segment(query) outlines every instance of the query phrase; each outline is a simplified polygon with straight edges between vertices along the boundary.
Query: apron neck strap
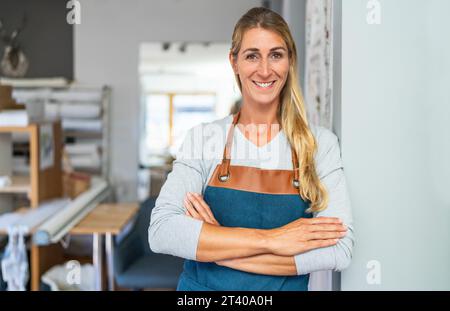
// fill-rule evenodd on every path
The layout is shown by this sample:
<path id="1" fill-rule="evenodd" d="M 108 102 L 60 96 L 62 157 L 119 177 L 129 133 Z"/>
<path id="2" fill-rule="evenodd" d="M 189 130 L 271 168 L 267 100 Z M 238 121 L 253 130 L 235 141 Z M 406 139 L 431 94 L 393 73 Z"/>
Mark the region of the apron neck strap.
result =
<path id="1" fill-rule="evenodd" d="M 295 150 L 291 145 L 291 154 L 293 166 L 293 171 L 294 175 L 293 184 L 295 188 L 299 188 L 299 162 Z"/>
<path id="2" fill-rule="evenodd" d="M 232 123 L 227 135 L 225 148 L 224 149 L 221 167 L 220 166 L 219 181 L 226 181 L 229 177 L 229 169 L 231 157 L 231 150 L 233 139 L 234 130 L 236 126 L 240 116 L 240 111 L 238 111 L 233 117 Z M 291 150 L 294 176 L 293 183 L 295 188 L 299 188 L 299 164 L 297 156 L 295 150 L 291 145 Z"/>
<path id="3" fill-rule="evenodd" d="M 233 139 L 234 130 L 240 116 L 240 111 L 239 111 L 233 116 L 233 120 L 227 135 L 225 148 L 224 149 L 221 167 L 220 166 L 219 180 L 222 181 L 226 181 L 229 177 L 229 170 L 231 155 L 231 150 Z"/>

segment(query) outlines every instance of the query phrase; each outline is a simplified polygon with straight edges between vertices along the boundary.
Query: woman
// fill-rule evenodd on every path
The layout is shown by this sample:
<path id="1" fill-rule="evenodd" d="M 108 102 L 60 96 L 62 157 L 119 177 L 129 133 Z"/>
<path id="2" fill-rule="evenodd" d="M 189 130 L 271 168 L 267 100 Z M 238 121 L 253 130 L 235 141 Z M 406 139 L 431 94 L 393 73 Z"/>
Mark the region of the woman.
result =
<path id="1" fill-rule="evenodd" d="M 206 124 L 202 124 L 190 130 L 152 212 L 149 230 L 149 243 L 152 251 L 186 258 L 183 272 L 179 280 L 177 290 L 308 290 L 309 272 L 321 270 L 342 270 L 350 264 L 354 242 L 350 207 L 337 137 L 327 129 L 308 125 L 297 76 L 296 47 L 286 23 L 279 15 L 265 8 L 253 8 L 240 18 L 234 30 L 229 58 L 242 94 L 242 108 L 234 115 Z"/>

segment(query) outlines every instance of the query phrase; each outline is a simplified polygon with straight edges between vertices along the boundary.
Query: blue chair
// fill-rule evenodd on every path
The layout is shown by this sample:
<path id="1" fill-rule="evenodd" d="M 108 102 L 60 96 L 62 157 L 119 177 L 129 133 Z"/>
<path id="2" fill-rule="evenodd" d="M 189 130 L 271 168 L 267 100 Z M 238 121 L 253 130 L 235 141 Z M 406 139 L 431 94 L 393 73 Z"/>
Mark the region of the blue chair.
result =
<path id="1" fill-rule="evenodd" d="M 135 222 L 133 226 L 123 239 L 116 239 L 114 250 L 114 265 L 115 279 L 118 286 L 122 288 L 127 288 L 135 290 L 150 289 L 176 289 L 179 277 L 183 269 L 184 259 L 168 255 L 161 254 L 157 254 L 151 251 L 148 242 L 148 229 L 151 212 L 155 204 L 156 198 L 150 198 L 142 203 Z"/>
<path id="2" fill-rule="evenodd" d="M 7 285 L 4 281 L 2 276 L 2 272 L 0 267 L 0 291 L 5 291 L 7 289 Z M 3 257 L 3 251 L 5 250 L 0 250 L 0 263 Z"/>

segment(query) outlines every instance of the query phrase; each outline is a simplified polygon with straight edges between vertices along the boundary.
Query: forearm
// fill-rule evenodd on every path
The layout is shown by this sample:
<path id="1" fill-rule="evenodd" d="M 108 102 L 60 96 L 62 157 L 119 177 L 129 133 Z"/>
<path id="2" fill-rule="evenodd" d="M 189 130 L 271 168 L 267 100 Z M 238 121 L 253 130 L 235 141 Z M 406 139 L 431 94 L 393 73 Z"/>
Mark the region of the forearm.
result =
<path id="1" fill-rule="evenodd" d="M 267 275 L 284 276 L 290 276 L 297 275 L 296 264 L 293 256 L 282 256 L 270 254 L 260 254 L 262 255 L 257 255 L 243 258 L 239 258 L 221 261 L 217 262 L 218 265 L 225 266 L 234 269 L 242 271 L 251 273 Z"/>
<path id="2" fill-rule="evenodd" d="M 346 237 L 340 239 L 338 243 L 334 246 L 319 248 L 292 256 L 282 256 L 268 253 L 241 258 L 233 258 L 226 260 L 216 262 L 217 264 L 234 269 L 251 273 L 282 276 L 297 275 L 301 275 L 322 270 L 330 270 L 341 271 L 349 265 L 351 260 L 351 252 L 354 241 L 353 228 L 349 225 L 349 230 Z"/>
<path id="3" fill-rule="evenodd" d="M 246 257 L 262 254 L 270 252 L 267 246 L 267 238 L 264 230 L 247 228 L 241 228 L 217 226 L 204 222 L 201 230 L 197 248 L 196 259 L 197 261 L 206 262 L 214 262 L 228 259 Z"/>
<path id="4" fill-rule="evenodd" d="M 195 260 L 202 262 L 215 262 L 230 259 L 236 259 L 258 255 L 269 254 L 289 257 L 313 249 L 336 244 L 338 238 L 345 234 L 346 229 L 338 218 L 326 217 L 311 219 L 300 218 L 279 228 L 274 228 L 269 230 L 250 228 L 225 227 L 220 225 L 214 217 L 209 207 L 200 195 L 188 193 L 187 197 L 184 201 L 187 216 L 197 219 L 202 221 L 202 227 L 198 235 Z M 292 273 L 293 269 L 290 269 L 282 273 Z M 288 267 L 292 265 L 292 260 L 287 263 Z M 267 271 L 271 270 L 270 265 Z"/>
<path id="5" fill-rule="evenodd" d="M 346 238 L 341 239 L 337 245 L 313 250 L 293 256 L 281 256 L 267 253 L 258 255 L 240 258 L 234 258 L 216 262 L 219 265 L 246 272 L 259 274 L 283 276 L 300 275 L 322 270 L 330 270 L 341 271 L 350 265 L 351 258 L 351 250 L 353 242 L 353 233 L 351 230 Z"/>
<path id="6" fill-rule="evenodd" d="M 339 224 L 338 218 L 322 218 L 308 219 L 300 218 L 282 227 L 268 230 L 248 228 L 235 228 L 225 227 L 204 222 L 199 235 L 196 256 L 196 261 L 211 262 L 215 262 L 228 259 L 233 259 L 265 254 L 270 254 L 282 256 L 292 256 L 312 249 L 334 245 L 338 240 L 337 238 L 345 234 L 345 227 Z"/>

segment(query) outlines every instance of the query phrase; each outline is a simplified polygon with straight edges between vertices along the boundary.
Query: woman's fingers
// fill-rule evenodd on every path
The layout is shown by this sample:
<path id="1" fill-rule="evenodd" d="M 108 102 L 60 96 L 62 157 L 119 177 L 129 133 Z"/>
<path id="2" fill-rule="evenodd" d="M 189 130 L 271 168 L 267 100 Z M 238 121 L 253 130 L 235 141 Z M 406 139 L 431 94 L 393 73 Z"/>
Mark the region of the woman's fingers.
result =
<path id="1" fill-rule="evenodd" d="M 193 193 L 188 192 L 187 195 L 188 200 L 193 206 L 198 213 L 200 215 L 201 215 L 204 220 L 210 223 L 212 223 L 213 222 L 210 216 L 203 206 L 202 205 L 197 197 L 192 194 Z"/>
<path id="2" fill-rule="evenodd" d="M 203 199 L 202 199 L 200 195 L 196 195 L 188 192 L 187 194 L 187 198 L 184 199 L 189 203 L 192 208 L 190 211 L 192 214 L 192 209 L 194 209 L 196 214 L 199 215 L 200 219 L 205 221 L 211 224 L 220 225 L 214 217 L 209 207 Z"/>
<path id="3" fill-rule="evenodd" d="M 338 239 L 344 237 L 346 234 L 346 232 L 340 232 L 330 231 L 332 232 L 326 231 L 319 231 L 315 232 L 309 232 L 305 234 L 305 236 L 307 239 L 308 240 L 315 240 L 334 239 Z"/>
<path id="4" fill-rule="evenodd" d="M 192 217 L 193 217 L 187 208 L 186 209 L 186 215 Z M 186 202 L 184 205 L 186 206 Z"/>
<path id="5" fill-rule="evenodd" d="M 315 225 L 310 225 L 308 229 L 313 232 L 320 231 L 331 231 L 344 232 L 348 230 L 344 224 L 341 225 L 339 224 L 313 224 Z"/>
<path id="6" fill-rule="evenodd" d="M 200 194 L 196 193 L 192 193 L 194 197 L 197 201 L 198 203 L 209 216 L 211 220 L 213 220 L 217 222 L 210 208 L 206 203 Z"/>
<path id="7" fill-rule="evenodd" d="M 203 220 L 200 216 L 198 212 L 195 209 L 190 201 L 185 198 L 184 201 L 184 206 L 186 207 L 187 213 L 190 213 L 187 215 L 197 219 Z"/>
<path id="8" fill-rule="evenodd" d="M 314 224 L 342 224 L 342 220 L 340 218 L 334 217 L 315 217 L 313 218 L 302 218 L 302 219 L 304 222 L 305 223 L 313 225 Z"/>

